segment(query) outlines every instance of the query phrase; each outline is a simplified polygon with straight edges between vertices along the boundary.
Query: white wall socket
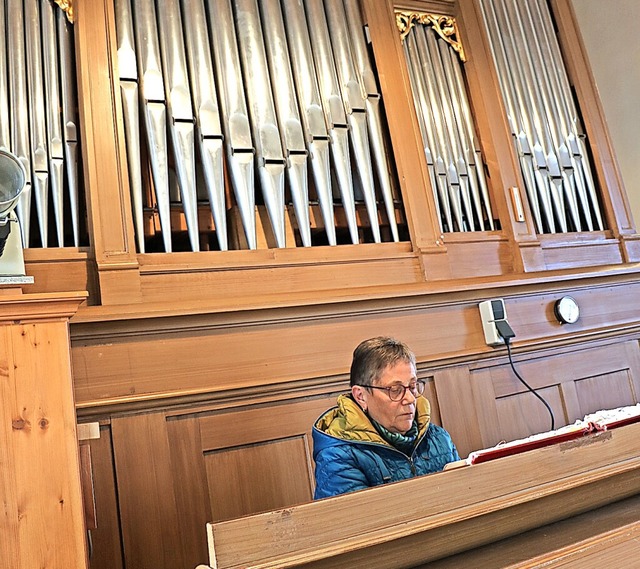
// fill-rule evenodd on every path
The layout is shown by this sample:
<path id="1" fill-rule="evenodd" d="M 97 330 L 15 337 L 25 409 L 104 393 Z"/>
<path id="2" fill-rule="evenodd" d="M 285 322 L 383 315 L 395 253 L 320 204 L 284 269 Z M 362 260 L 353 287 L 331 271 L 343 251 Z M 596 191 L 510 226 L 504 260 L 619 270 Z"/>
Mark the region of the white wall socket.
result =
<path id="1" fill-rule="evenodd" d="M 496 320 L 506 320 L 507 316 L 503 299 L 493 299 L 479 303 L 480 314 L 486 343 L 490 346 L 496 346 L 504 344 L 504 340 L 498 332 L 495 323 Z"/>

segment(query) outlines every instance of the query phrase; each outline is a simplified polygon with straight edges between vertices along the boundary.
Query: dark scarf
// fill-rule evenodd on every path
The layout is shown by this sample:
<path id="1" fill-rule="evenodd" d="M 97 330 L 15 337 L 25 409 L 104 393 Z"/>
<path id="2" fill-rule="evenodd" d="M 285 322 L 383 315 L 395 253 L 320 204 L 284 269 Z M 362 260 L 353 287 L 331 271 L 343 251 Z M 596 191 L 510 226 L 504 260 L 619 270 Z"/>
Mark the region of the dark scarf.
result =
<path id="1" fill-rule="evenodd" d="M 395 448 L 410 457 L 414 449 L 418 433 L 418 426 L 417 421 L 415 417 L 412 426 L 406 433 L 402 434 L 392 432 L 387 429 L 370 417 L 369 418 L 371 422 L 383 439 Z"/>

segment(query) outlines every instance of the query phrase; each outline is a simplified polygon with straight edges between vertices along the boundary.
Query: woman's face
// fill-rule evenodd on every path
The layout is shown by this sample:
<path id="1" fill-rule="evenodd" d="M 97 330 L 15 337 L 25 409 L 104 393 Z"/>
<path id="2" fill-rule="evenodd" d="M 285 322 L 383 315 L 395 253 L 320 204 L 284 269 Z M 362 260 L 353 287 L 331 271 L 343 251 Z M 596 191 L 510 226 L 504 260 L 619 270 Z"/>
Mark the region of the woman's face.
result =
<path id="1" fill-rule="evenodd" d="M 395 433 L 404 434 L 411 428 L 416 412 L 416 398 L 409 390 L 405 390 L 404 395 L 400 401 L 391 401 L 387 390 L 381 389 L 371 389 L 361 388 L 360 396 L 364 402 L 369 416 L 388 430 Z M 400 384 L 406 387 L 417 382 L 415 366 L 408 362 L 400 362 L 394 365 L 387 367 L 373 384 L 376 387 L 389 387 L 395 384 Z M 355 399 L 359 401 L 358 396 L 354 393 Z"/>

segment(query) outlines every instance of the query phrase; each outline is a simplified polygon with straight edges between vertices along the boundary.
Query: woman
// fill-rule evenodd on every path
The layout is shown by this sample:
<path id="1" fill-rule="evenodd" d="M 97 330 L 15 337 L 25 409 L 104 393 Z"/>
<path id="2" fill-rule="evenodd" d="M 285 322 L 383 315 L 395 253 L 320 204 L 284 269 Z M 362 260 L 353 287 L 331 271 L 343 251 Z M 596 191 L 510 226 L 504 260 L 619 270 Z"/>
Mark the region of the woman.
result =
<path id="1" fill-rule="evenodd" d="M 338 396 L 337 406 L 324 413 L 315 423 L 313 433 L 316 487 L 314 497 L 317 499 L 380 485 L 442 470 L 447 463 L 460 459 L 450 436 L 445 429 L 430 423 L 430 403 L 423 397 L 425 382 L 417 379 L 415 357 L 406 345 L 391 338 L 378 337 L 363 341 L 354 352 L 350 375 L 351 393 Z"/>

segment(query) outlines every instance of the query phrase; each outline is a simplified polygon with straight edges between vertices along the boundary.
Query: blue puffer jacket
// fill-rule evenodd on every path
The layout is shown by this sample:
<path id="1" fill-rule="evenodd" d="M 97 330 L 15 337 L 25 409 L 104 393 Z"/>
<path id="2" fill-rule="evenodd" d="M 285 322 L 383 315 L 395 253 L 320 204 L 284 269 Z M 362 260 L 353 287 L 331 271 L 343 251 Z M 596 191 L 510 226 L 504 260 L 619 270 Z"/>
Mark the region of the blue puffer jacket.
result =
<path id="1" fill-rule="evenodd" d="M 358 405 L 350 395 L 340 395 L 336 406 L 323 414 L 315 423 L 313 431 L 316 488 L 314 498 L 323 498 L 435 472 L 442 470 L 445 464 L 460 459 L 450 436 L 445 429 L 430 423 L 430 406 L 426 398 L 418 397 L 416 416 L 419 428 L 418 441 L 411 456 L 407 456 L 384 440 Z"/>

